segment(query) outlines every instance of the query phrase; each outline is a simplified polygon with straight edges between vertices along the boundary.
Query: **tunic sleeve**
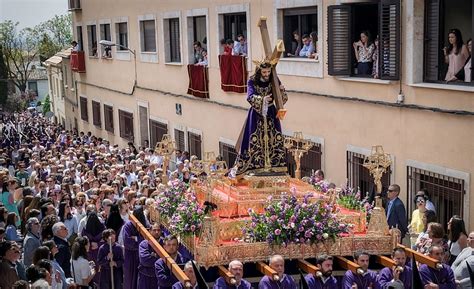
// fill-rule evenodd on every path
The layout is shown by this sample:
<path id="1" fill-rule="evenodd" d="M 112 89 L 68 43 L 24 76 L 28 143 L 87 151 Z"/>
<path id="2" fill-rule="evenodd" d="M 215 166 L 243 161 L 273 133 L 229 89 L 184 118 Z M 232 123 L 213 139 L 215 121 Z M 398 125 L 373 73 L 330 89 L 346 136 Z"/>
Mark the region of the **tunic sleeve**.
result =
<path id="1" fill-rule="evenodd" d="M 263 96 L 255 94 L 257 93 L 255 89 L 254 82 L 252 79 L 249 79 L 247 87 L 248 91 L 247 101 L 249 102 L 253 109 L 257 111 L 260 115 L 262 113 L 263 103 Z"/>
<path id="2" fill-rule="evenodd" d="M 157 257 L 154 256 L 150 253 L 153 253 L 149 250 L 149 246 L 148 241 L 144 240 L 146 241 L 142 241 L 139 246 L 139 256 L 140 264 L 141 264 L 146 267 L 153 267 L 156 261 L 157 261 Z"/>
<path id="3" fill-rule="evenodd" d="M 114 245 L 112 249 L 113 249 L 113 259 L 116 263 L 119 268 L 123 266 L 124 261 L 124 257 L 122 248 L 120 246 L 116 245 Z"/>
<path id="4" fill-rule="evenodd" d="M 109 262 L 109 260 L 107 260 L 107 256 L 109 252 L 109 250 L 108 245 L 102 245 L 99 249 L 98 253 L 97 262 L 99 266 L 107 266 Z"/>
<path id="5" fill-rule="evenodd" d="M 351 271 L 347 271 L 344 276 L 343 278 L 342 285 L 342 289 L 350 289 L 352 288 L 352 284 L 355 283 L 354 280 L 353 275 Z"/>

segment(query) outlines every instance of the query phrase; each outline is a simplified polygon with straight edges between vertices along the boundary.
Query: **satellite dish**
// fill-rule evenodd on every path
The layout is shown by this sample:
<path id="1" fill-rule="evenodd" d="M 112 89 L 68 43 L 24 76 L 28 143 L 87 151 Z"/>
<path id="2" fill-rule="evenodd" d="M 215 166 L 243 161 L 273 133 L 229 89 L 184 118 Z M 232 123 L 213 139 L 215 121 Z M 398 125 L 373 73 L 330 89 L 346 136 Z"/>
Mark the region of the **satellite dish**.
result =
<path id="1" fill-rule="evenodd" d="M 51 111 L 49 111 L 45 113 L 45 117 L 49 119 L 53 117 L 54 115 L 55 114 Z"/>

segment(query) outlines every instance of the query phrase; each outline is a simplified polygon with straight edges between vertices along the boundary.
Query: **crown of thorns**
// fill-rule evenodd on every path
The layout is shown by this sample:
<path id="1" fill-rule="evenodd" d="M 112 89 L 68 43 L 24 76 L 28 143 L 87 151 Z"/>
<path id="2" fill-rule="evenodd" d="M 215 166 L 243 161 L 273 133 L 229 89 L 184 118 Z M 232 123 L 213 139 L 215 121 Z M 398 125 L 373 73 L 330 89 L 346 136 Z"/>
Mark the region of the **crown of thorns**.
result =
<path id="1" fill-rule="evenodd" d="M 256 66 L 258 70 L 264 66 L 271 65 L 269 66 L 273 67 L 278 63 L 278 59 L 275 59 L 271 60 L 267 58 L 263 58 L 262 60 L 254 60 L 252 61 Z"/>

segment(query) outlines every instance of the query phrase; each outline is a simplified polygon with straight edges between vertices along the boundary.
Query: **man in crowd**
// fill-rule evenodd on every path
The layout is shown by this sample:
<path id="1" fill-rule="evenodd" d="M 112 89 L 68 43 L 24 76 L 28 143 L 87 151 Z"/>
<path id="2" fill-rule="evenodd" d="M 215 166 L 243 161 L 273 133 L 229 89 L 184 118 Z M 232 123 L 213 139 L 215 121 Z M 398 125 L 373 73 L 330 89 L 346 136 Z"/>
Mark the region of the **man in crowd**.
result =
<path id="1" fill-rule="evenodd" d="M 312 274 L 308 274 L 305 278 L 307 282 L 310 289 L 339 289 L 336 278 L 332 276 L 333 266 L 333 257 L 325 254 L 316 257 L 316 265 L 319 269 L 320 276 L 315 276 Z"/>
<path id="2" fill-rule="evenodd" d="M 55 258 L 61 267 L 64 271 L 66 277 L 71 277 L 71 262 L 70 264 L 71 257 L 71 253 L 69 244 L 67 239 L 68 231 L 66 226 L 62 222 L 58 222 L 53 225 L 52 229 L 54 237 L 53 239 L 56 244 L 58 249 L 58 253 L 56 254 Z"/>
<path id="3" fill-rule="evenodd" d="M 442 267 L 441 269 L 436 269 L 432 268 L 425 264 L 422 264 L 419 269 L 420 277 L 425 289 L 456 289 L 456 285 L 454 277 L 453 270 L 447 265 L 442 262 L 444 257 L 444 249 L 438 245 L 434 245 L 429 248 L 428 253 L 429 256 L 439 261 Z"/>
<path id="4" fill-rule="evenodd" d="M 354 254 L 354 260 L 358 266 L 359 265 L 363 272 L 362 274 L 355 273 L 349 269 L 344 275 L 342 283 L 342 289 L 359 289 L 366 288 L 375 289 L 376 283 L 376 276 L 377 278 L 376 272 L 369 270 L 369 257 L 370 257 L 368 253 L 364 251 L 359 251 Z"/>
<path id="5" fill-rule="evenodd" d="M 229 263 L 229 264 L 228 268 L 230 273 L 234 276 L 235 280 L 235 284 L 229 284 L 224 277 L 219 277 L 216 281 L 214 285 L 214 289 L 249 289 L 251 288 L 251 284 L 247 280 L 243 279 L 243 264 L 238 260 L 234 260 Z"/>
<path id="6" fill-rule="evenodd" d="M 166 264 L 166 260 L 160 257 L 155 263 L 155 274 L 157 279 L 158 289 L 169 289 L 178 281 L 176 277 L 172 273 Z M 163 246 L 165 250 L 174 261 L 178 264 L 183 264 L 187 261 L 178 251 L 178 241 L 176 236 L 172 235 L 168 235 L 164 241 L 164 246 Z"/>
<path id="7" fill-rule="evenodd" d="M 260 289 L 295 289 L 297 288 L 295 280 L 291 276 L 284 273 L 285 270 L 284 259 L 281 255 L 274 255 L 270 257 L 269 264 L 270 267 L 277 272 L 278 276 L 278 281 L 268 276 L 264 276 L 260 281 L 258 287 Z"/>
<path id="8" fill-rule="evenodd" d="M 233 55 L 236 55 L 247 56 L 248 52 L 247 48 L 247 44 L 245 36 L 243 34 L 239 34 L 237 37 L 237 41 L 234 45 Z"/>
<path id="9" fill-rule="evenodd" d="M 197 286 L 197 278 L 196 278 L 193 266 L 193 262 L 195 261 L 188 261 L 184 266 L 184 272 L 187 277 L 188 277 L 191 284 L 191 288 L 200 288 L 198 287 Z M 173 284 L 172 289 L 186 289 L 185 284 L 179 281 L 177 281 L 177 282 Z"/>
<path id="10" fill-rule="evenodd" d="M 389 185 L 387 196 L 389 201 L 388 201 L 386 214 L 387 218 L 387 222 L 390 228 L 398 228 L 401 232 L 401 239 L 403 239 L 408 230 L 407 225 L 408 227 L 405 207 L 403 203 L 399 198 L 400 190 L 400 186 L 396 184 Z"/>
<path id="11" fill-rule="evenodd" d="M 458 255 L 456 259 L 451 266 L 452 270 L 453 270 L 456 283 L 459 287 L 463 289 L 467 289 L 467 288 L 471 289 L 471 282 L 469 270 L 467 266 L 470 266 L 474 271 L 474 231 L 469 233 L 468 239 L 468 246 Z"/>
<path id="12" fill-rule="evenodd" d="M 395 247 L 392 252 L 392 258 L 395 263 L 395 267 L 386 267 L 381 270 L 377 278 L 377 282 L 380 289 L 387 289 L 391 288 L 390 286 L 394 287 L 402 285 L 406 289 L 412 289 L 412 271 L 410 267 L 406 266 L 406 254 L 404 249 L 399 247 Z"/>
<path id="13" fill-rule="evenodd" d="M 139 272 L 138 275 L 138 288 L 151 288 L 157 284 L 157 279 L 155 273 L 155 264 L 159 258 L 151 245 L 148 240 L 143 240 L 139 246 L 139 257 L 140 263 L 138 267 Z M 154 223 L 149 230 L 152 237 L 156 239 L 157 241 L 161 241 L 161 231 L 159 223 Z"/>

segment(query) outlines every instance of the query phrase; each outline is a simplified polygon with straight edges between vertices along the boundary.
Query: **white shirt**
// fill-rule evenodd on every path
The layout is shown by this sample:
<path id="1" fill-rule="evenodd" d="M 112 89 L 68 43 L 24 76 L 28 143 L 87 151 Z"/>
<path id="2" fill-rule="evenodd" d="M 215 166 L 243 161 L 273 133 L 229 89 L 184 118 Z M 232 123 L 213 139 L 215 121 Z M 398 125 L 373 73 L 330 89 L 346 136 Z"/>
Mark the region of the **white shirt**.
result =
<path id="1" fill-rule="evenodd" d="M 76 260 L 71 259 L 71 272 L 73 272 L 73 277 L 77 285 L 88 285 L 83 282 L 83 280 L 89 278 L 89 277 L 92 273 L 92 271 L 88 261 L 82 257 L 80 257 Z"/>

